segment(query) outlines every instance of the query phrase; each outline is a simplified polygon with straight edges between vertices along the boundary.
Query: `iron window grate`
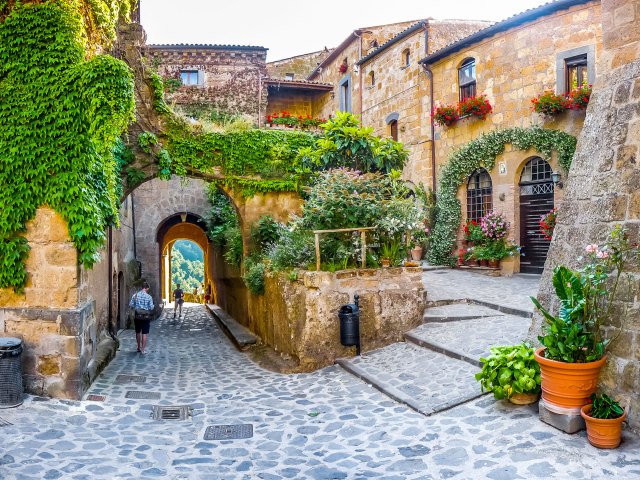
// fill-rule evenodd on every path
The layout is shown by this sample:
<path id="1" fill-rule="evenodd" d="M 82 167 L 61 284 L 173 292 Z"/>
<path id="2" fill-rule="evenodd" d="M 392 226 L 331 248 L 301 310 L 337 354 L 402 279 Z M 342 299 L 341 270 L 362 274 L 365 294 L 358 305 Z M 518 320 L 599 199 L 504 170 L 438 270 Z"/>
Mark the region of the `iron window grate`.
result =
<path id="1" fill-rule="evenodd" d="M 152 416 L 154 420 L 186 420 L 190 415 L 191 410 L 189 406 L 153 406 L 153 414 Z"/>
<path id="2" fill-rule="evenodd" d="M 161 394 L 158 392 L 133 391 L 132 391 L 127 391 L 125 397 L 129 399 L 140 399 L 157 400 L 161 398 Z"/>
<path id="3" fill-rule="evenodd" d="M 204 440 L 219 440 L 240 439 L 253 438 L 253 424 L 240 424 L 238 425 L 215 425 L 207 427 L 204 436 Z"/>

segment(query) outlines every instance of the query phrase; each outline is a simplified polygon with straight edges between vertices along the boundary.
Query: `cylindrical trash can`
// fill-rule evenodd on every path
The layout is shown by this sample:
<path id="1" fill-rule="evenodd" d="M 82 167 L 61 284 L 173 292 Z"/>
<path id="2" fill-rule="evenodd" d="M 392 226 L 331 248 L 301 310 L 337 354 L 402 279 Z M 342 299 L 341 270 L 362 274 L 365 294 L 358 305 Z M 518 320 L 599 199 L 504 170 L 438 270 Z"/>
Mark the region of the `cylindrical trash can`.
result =
<path id="1" fill-rule="evenodd" d="M 0 337 L 0 408 L 9 408 L 18 406 L 23 403 L 23 388 L 21 358 L 21 354 L 23 350 L 21 339 L 9 337 Z"/>

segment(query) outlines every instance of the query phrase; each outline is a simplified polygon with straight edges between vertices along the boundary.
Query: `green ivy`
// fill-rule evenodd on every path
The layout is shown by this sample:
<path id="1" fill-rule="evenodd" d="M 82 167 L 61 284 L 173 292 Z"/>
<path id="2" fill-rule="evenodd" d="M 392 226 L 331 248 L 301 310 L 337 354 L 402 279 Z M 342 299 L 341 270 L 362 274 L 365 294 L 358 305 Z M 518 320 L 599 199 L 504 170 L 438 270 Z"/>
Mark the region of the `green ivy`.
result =
<path id="1" fill-rule="evenodd" d="M 134 103 L 132 74 L 126 64 L 109 56 L 97 56 L 87 61 L 87 26 L 97 22 L 101 36 L 112 38 L 113 22 L 106 17 L 107 10 L 99 9 L 100 5 L 109 5 L 108 12 L 112 20 L 127 1 L 89 2 L 95 18 L 93 22 L 82 17 L 80 12 L 85 10 L 76 0 L 60 0 L 35 3 L 16 3 L 0 24 L 0 203 L 3 207 L 0 213 L 0 288 L 12 287 L 19 292 L 26 282 L 25 261 L 28 255 L 28 247 L 24 236 L 27 222 L 33 218 L 38 207 L 47 204 L 61 214 L 68 224 L 68 232 L 78 251 L 80 262 L 90 267 L 98 258 L 98 252 L 104 242 L 106 227 L 118 220 L 119 164 L 114 158 L 115 143 L 132 118 Z"/>
<path id="2" fill-rule="evenodd" d="M 558 155 L 558 161 L 565 174 L 569 170 L 576 146 L 576 138 L 562 131 L 545 129 L 539 127 L 523 128 L 516 127 L 487 133 L 472 141 L 454 152 L 442 170 L 437 198 L 437 210 L 436 223 L 430 239 L 429 261 L 433 264 L 440 265 L 450 264 L 452 260 L 452 250 L 454 246 L 456 233 L 460 225 L 461 205 L 456 195 L 459 187 L 476 169 L 483 168 L 490 172 L 494 167 L 496 157 L 504 152 L 505 145 L 510 144 L 520 151 L 535 148 L 547 161 L 554 150 Z"/>

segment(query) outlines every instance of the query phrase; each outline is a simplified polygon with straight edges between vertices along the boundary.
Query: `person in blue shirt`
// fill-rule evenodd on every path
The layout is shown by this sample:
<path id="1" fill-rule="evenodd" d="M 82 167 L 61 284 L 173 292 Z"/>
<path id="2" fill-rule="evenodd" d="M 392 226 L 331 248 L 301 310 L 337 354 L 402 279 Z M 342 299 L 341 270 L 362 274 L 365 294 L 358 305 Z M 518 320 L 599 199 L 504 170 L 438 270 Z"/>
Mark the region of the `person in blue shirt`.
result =
<path id="1" fill-rule="evenodd" d="M 148 334 L 150 329 L 150 324 L 154 308 L 153 299 L 148 293 L 150 287 L 148 283 L 144 282 L 141 290 L 134 294 L 131 299 L 129 305 L 130 307 L 135 309 L 134 323 L 135 327 L 137 347 L 137 351 L 143 355 L 147 355 L 146 347 Z"/>

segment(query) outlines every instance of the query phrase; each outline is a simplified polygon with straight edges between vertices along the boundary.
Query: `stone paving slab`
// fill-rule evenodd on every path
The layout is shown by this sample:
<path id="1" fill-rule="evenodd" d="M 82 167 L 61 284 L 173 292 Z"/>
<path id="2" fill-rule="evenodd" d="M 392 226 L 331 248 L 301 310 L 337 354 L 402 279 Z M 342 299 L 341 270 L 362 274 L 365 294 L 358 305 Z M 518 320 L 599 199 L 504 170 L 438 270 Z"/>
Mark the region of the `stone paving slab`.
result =
<path id="1" fill-rule="evenodd" d="M 466 303 L 455 303 L 446 305 L 427 308 L 424 315 L 424 322 L 435 322 L 454 321 L 478 318 L 483 317 L 494 317 L 500 315 L 500 312 L 490 308 Z"/>
<path id="2" fill-rule="evenodd" d="M 472 272 L 453 269 L 445 270 L 428 271 L 423 273 L 423 278 L 428 295 L 426 300 L 438 305 L 469 299 L 474 299 L 476 303 L 481 302 L 490 307 L 504 307 L 507 313 L 515 314 L 519 311 L 527 315 L 533 312 L 533 304 L 528 296 L 536 296 L 540 279 L 540 275 L 525 275 L 517 274 L 511 277 L 492 277 Z"/>
<path id="3" fill-rule="evenodd" d="M 481 393 L 473 375 L 479 370 L 464 362 L 451 359 L 444 355 L 409 343 L 397 343 L 358 357 L 338 360 L 341 366 L 355 375 L 374 386 L 391 397 L 426 415 L 432 414 L 478 397 Z"/>
<path id="4" fill-rule="evenodd" d="M 107 395 L 106 402 L 42 400 L 29 396 L 22 406 L 0 411 L 5 423 L 0 429 L 0 478 L 8 480 L 54 479 L 73 480 L 152 479 L 239 480 L 417 479 L 505 480 L 518 479 L 640 479 L 640 440 L 629 432 L 623 432 L 623 444 L 615 451 L 600 451 L 588 445 L 584 432 L 569 436 L 539 421 L 535 407 L 518 407 L 486 397 L 426 417 L 397 402 L 336 366 L 308 374 L 282 375 L 259 368 L 234 347 L 203 307 L 187 309 L 185 319 L 175 323 L 165 318 L 152 322 L 148 356 L 136 355 L 133 331 L 121 333 L 121 350 L 88 392 Z M 125 388 L 113 383 L 118 374 L 147 376 L 144 389 L 162 392 L 162 400 L 154 402 L 124 398 Z M 205 441 L 203 436 L 210 425 L 253 424 L 253 437 L 241 440 Z M 192 406 L 192 416 L 184 421 L 158 421 L 150 418 L 155 404 Z"/>
<path id="5" fill-rule="evenodd" d="M 464 360 L 474 365 L 480 366 L 479 358 L 489 355 L 490 346 L 518 344 L 525 340 L 530 323 L 528 319 L 516 316 L 505 316 L 486 317 L 452 322 L 432 322 L 421 325 L 407 333 L 405 337 L 410 341 L 438 352 L 447 354 L 453 358 Z"/>

